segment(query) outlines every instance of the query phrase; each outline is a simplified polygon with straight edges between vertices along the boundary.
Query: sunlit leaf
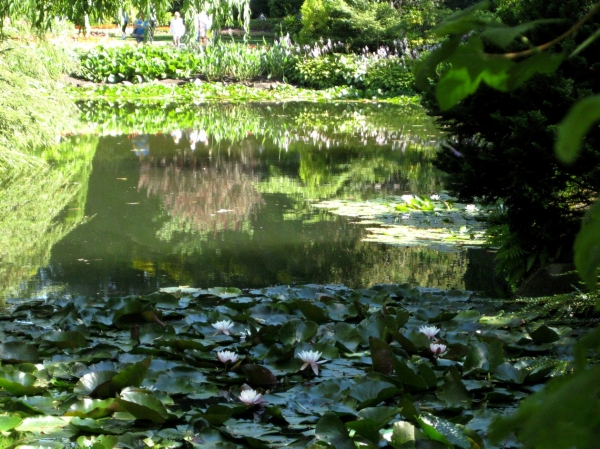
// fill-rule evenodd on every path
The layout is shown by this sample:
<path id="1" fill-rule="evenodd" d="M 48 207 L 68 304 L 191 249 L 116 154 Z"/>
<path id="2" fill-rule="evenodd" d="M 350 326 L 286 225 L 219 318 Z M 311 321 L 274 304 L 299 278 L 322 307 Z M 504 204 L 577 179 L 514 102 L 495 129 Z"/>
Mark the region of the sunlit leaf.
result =
<path id="1" fill-rule="evenodd" d="M 19 416 L 15 415 L 2 414 L 0 417 L 0 432 L 5 432 L 14 428 L 18 426 L 22 422 L 23 418 Z"/>
<path id="2" fill-rule="evenodd" d="M 555 145 L 555 150 L 559 159 L 566 163 L 572 163 L 579 153 L 584 138 L 594 123 L 600 120 L 600 94 L 583 98 L 575 103 L 557 127 L 557 139 Z M 587 283 L 588 276 L 583 276 Z"/>

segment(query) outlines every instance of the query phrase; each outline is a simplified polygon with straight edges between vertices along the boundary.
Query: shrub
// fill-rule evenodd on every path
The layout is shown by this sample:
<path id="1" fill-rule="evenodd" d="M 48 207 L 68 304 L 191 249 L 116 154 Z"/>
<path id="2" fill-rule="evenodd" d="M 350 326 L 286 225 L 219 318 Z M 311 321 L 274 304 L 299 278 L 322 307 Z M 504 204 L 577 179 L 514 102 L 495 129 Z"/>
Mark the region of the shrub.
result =
<path id="1" fill-rule="evenodd" d="M 369 64 L 364 80 L 364 85 L 368 95 L 370 93 L 384 93 L 389 96 L 411 95 L 415 93 L 413 88 L 414 78 L 412 71 L 412 63 L 406 64 L 403 58 L 396 56 L 378 59 Z"/>
<path id="2" fill-rule="evenodd" d="M 359 51 L 366 46 L 372 49 L 385 45 L 392 45 L 394 41 L 402 36 L 404 27 L 400 11 L 395 9 L 387 2 L 381 3 L 361 2 L 355 1 L 351 4 L 343 0 L 306 0 L 301 8 L 303 26 L 299 34 L 300 43 L 312 43 L 320 39 L 344 42 L 352 50 Z"/>
<path id="3" fill-rule="evenodd" d="M 81 55 L 81 68 L 75 75 L 91 81 L 114 83 L 122 81 L 139 82 L 149 81 L 154 79 L 177 78 L 183 78 L 197 72 L 200 62 L 200 57 L 196 53 L 165 47 L 145 46 L 131 46 L 108 48 L 99 46 Z"/>
<path id="4" fill-rule="evenodd" d="M 366 60 L 354 54 L 329 54 L 316 58 L 305 58 L 298 61 L 295 68 L 295 72 L 294 80 L 303 85 L 310 87 L 322 89 L 337 86 L 347 85 L 362 88 L 366 69 Z"/>

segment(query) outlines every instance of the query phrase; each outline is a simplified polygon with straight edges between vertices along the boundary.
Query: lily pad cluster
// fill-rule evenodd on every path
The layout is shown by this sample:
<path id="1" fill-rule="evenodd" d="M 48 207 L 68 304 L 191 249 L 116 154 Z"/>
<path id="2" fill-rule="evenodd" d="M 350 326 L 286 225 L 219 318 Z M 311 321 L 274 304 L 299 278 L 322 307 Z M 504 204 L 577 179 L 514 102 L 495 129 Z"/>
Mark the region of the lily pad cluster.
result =
<path id="1" fill-rule="evenodd" d="M 434 194 L 430 197 L 415 195 L 404 195 L 400 197 L 389 197 L 363 201 L 337 200 L 323 201 L 313 204 L 313 207 L 323 208 L 338 215 L 354 217 L 362 224 L 378 224 L 378 227 L 367 228 L 369 235 L 363 240 L 373 242 L 404 246 L 425 246 L 435 248 L 440 251 L 456 251 L 461 248 L 482 246 L 485 242 L 486 223 L 489 211 L 472 204 L 462 204 L 445 194 Z"/>
<path id="2" fill-rule="evenodd" d="M 279 286 L 257 290 L 229 288 L 198 289 L 181 287 L 167 288 L 149 296 L 102 299 L 61 297 L 40 301 L 15 302 L 1 315 L 0 374 L 0 447 L 174 448 L 179 447 L 244 448 L 354 448 L 357 443 L 366 448 L 498 448 L 486 439 L 486 430 L 493 416 L 508 412 L 550 378 L 570 371 L 569 357 L 573 340 L 571 329 L 538 323 L 534 312 L 498 311 L 501 302 L 480 298 L 470 292 L 412 288 L 408 285 L 384 285 L 355 290 L 339 285 L 308 285 L 299 287 Z"/>

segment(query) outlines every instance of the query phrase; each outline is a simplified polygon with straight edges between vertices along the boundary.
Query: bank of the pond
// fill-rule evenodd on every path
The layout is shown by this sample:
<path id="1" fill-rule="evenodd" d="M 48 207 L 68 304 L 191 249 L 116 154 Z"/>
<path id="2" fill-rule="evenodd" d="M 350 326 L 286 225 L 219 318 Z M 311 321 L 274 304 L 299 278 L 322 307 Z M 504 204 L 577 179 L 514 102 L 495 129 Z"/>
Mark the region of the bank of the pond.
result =
<path id="1" fill-rule="evenodd" d="M 419 97 L 410 95 L 394 97 L 378 96 L 365 97 L 363 91 L 352 87 L 342 86 L 318 90 L 300 87 L 262 77 L 257 77 L 245 82 L 224 81 L 208 82 L 196 77 L 177 80 L 173 79 L 155 80 L 150 82 L 136 83 L 123 82 L 114 84 L 85 81 L 65 75 L 63 82 L 65 89 L 75 101 L 84 100 L 96 100 L 142 102 L 147 101 L 191 102 L 197 104 L 209 101 L 216 101 L 229 103 L 250 102 L 275 102 L 298 101 L 323 102 L 335 101 L 383 103 L 412 106 L 420 110 Z"/>
<path id="2" fill-rule="evenodd" d="M 584 327 L 571 327 L 573 317 L 552 322 L 541 307 L 525 301 L 512 303 L 480 297 L 468 291 L 425 289 L 395 284 L 355 290 L 338 285 L 277 286 L 259 289 L 173 287 L 148 296 L 113 297 L 108 299 L 51 297 L 44 301 L 11 301 L 8 309 L 1 312 L 3 342 L 0 346 L 0 385 L 4 389 L 1 446 L 67 447 L 73 444 L 106 448 L 169 447 L 211 447 L 216 449 L 322 447 L 325 441 L 337 448 L 404 448 L 424 440 L 435 446 L 461 449 L 518 447 L 513 437 L 498 443 L 487 438 L 492 420 L 509 412 L 549 380 L 572 372 L 572 347 Z"/>

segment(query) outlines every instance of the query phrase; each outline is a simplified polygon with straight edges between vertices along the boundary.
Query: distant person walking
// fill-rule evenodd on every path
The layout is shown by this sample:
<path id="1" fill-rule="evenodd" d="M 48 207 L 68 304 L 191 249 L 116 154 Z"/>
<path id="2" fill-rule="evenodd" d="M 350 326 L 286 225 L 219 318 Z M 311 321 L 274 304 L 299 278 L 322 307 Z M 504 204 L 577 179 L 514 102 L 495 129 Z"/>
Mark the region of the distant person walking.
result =
<path id="1" fill-rule="evenodd" d="M 148 22 L 144 20 L 144 15 L 141 13 L 139 13 L 136 21 L 134 24 L 133 36 L 136 38 L 137 43 L 141 43 L 144 39 L 145 33 L 148 26 Z"/>
<path id="2" fill-rule="evenodd" d="M 129 23 L 129 16 L 126 10 L 123 9 L 121 12 L 120 21 L 121 21 L 122 39 L 123 39 L 127 38 L 126 29 Z"/>
<path id="3" fill-rule="evenodd" d="M 212 25 L 212 17 L 207 15 L 207 14 L 204 10 L 197 15 L 196 20 L 196 24 L 198 40 L 202 45 L 207 45 L 207 35 Z"/>
<path id="4" fill-rule="evenodd" d="M 173 40 L 173 44 L 177 49 L 181 44 L 181 39 L 185 33 L 185 25 L 183 20 L 180 16 L 180 12 L 176 11 L 172 20 L 170 24 L 170 32 L 172 35 Z"/>

